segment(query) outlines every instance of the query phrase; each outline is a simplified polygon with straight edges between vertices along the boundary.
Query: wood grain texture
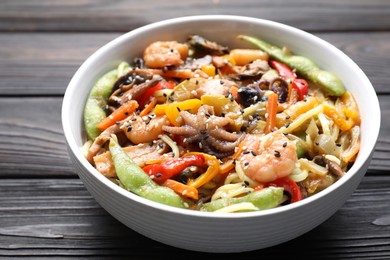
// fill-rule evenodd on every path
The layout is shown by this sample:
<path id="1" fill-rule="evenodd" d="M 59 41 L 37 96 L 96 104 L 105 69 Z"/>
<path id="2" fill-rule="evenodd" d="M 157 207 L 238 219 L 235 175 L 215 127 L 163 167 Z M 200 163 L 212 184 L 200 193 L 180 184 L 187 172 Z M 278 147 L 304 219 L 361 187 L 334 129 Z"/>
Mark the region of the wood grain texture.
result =
<path id="1" fill-rule="evenodd" d="M 178 249 L 155 242 L 127 228 L 112 217 L 103 209 L 97 203 L 89 194 L 79 179 L 44 179 L 3 179 L 0 183 L 0 256 L 55 256 L 60 257 L 65 255 L 97 257 L 108 256 L 126 256 L 132 259 L 141 259 L 148 252 L 147 259 L 161 259 L 162 255 L 174 255 L 182 257 L 196 256 L 211 257 L 221 259 L 237 259 L 237 254 L 224 254 L 216 255 L 192 252 Z M 341 259 L 385 259 L 390 257 L 390 244 L 383 243 L 386 239 L 390 242 L 390 203 L 390 178 L 381 176 L 366 176 L 351 197 L 338 212 L 318 227 L 302 236 L 291 241 L 271 248 L 240 254 L 239 259 L 256 259 L 270 256 L 277 257 L 285 256 L 286 252 L 295 256 L 300 256 L 306 259 L 320 259 L 324 258 Z"/>
<path id="2" fill-rule="evenodd" d="M 390 117 L 390 90 L 388 86 L 390 61 L 390 0 L 295 0 L 291 1 L 281 0 L 188 0 L 184 1 L 132 0 L 107 1 L 103 0 L 1 0 L 0 6 L 0 259 L 149 259 L 202 257 L 216 259 L 288 259 L 292 256 L 308 259 L 390 259 Z M 125 32 L 150 23 L 170 18 L 200 14 L 225 14 L 242 15 L 273 20 L 311 32 L 342 50 L 356 62 L 368 76 L 378 94 L 382 111 L 382 123 L 378 142 L 369 169 L 358 188 L 339 211 L 318 227 L 302 236 L 284 244 L 262 250 L 239 254 L 204 254 L 178 249 L 155 242 L 127 228 L 112 217 L 91 197 L 72 167 L 66 148 L 61 122 L 62 97 L 72 76 L 85 59 L 104 44 Z"/>
<path id="3" fill-rule="evenodd" d="M 101 46 L 120 35 L 116 33 L 69 33 L 65 34 L 59 33 L 8 33 L 0 35 L 0 95 L 34 95 L 51 96 L 55 95 L 62 96 L 71 78 L 83 61 Z M 383 55 L 390 52 L 390 32 L 371 32 L 369 33 L 316 33 L 315 35 L 331 43 L 344 52 L 356 62 L 366 74 L 379 94 L 389 93 L 387 70 L 390 66 L 390 55 Z"/>
<path id="4" fill-rule="evenodd" d="M 277 0 L 270 1 L 264 0 L 245 0 L 241 1 L 227 0 L 207 0 L 165 1 L 151 0 L 143 1 L 117 1 L 89 0 L 81 1 L 75 0 L 65 1 L 31 0 L 17 1 L 9 0 L 0 2 L 0 31 L 104 31 L 108 32 L 117 31 L 126 31 L 150 23 L 166 19 L 182 16 L 209 14 L 222 14 L 241 15 L 278 21 L 306 30 L 315 31 L 360 31 L 385 30 L 390 27 L 390 2 L 385 0 L 333 0 L 319 1 L 297 0 L 293 1 Z"/>

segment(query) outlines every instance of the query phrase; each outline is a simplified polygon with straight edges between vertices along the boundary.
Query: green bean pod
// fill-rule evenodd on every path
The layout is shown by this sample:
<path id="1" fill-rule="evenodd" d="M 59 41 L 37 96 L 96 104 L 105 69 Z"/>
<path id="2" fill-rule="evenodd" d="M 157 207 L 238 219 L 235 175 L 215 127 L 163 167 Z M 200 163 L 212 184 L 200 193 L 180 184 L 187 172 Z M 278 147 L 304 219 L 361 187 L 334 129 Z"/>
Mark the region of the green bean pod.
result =
<path id="1" fill-rule="evenodd" d="M 113 137 L 110 138 L 109 149 L 112 155 L 113 160 L 116 173 L 124 188 L 144 198 L 157 202 L 179 208 L 187 208 L 189 204 L 181 197 L 172 190 L 164 186 L 161 186 L 154 182 L 123 150 Z"/>
<path id="2" fill-rule="evenodd" d="M 114 84 L 118 77 L 118 73 L 117 68 L 108 72 L 101 77 L 95 84 L 91 90 L 87 99 L 84 109 L 84 124 L 86 133 L 90 140 L 94 140 L 102 132 L 96 127 L 102 120 L 106 118 L 106 113 L 103 108 L 107 103 L 107 101 L 112 91 Z"/>
<path id="3" fill-rule="evenodd" d="M 317 66 L 314 62 L 307 58 L 302 56 L 292 55 L 277 47 L 268 43 L 257 38 L 245 35 L 240 35 L 239 38 L 244 40 L 256 46 L 265 52 L 269 54 L 272 58 L 284 63 L 291 68 L 296 70 L 297 72 L 322 88 L 331 95 L 336 96 L 340 96 L 345 93 L 345 89 L 343 84 L 340 78 L 336 75 L 328 71 L 322 70 Z"/>
<path id="4" fill-rule="evenodd" d="M 231 198 L 223 198 L 219 199 L 203 204 L 200 211 L 206 211 L 210 212 L 218 210 L 228 206 L 244 202 L 249 202 L 251 203 L 260 210 L 270 209 L 279 206 L 282 201 L 283 195 L 283 188 L 273 187 L 268 187 L 241 197 Z"/>
<path id="5" fill-rule="evenodd" d="M 85 105 L 84 110 L 84 124 L 87 135 L 89 139 L 93 141 L 101 132 L 96 126 L 107 116 L 103 108 L 107 105 L 107 101 L 113 90 L 114 85 L 117 79 L 128 72 L 131 68 L 127 62 L 123 61 L 118 65 L 117 69 L 114 69 L 108 72 L 98 79 L 93 87 L 90 92 Z"/>

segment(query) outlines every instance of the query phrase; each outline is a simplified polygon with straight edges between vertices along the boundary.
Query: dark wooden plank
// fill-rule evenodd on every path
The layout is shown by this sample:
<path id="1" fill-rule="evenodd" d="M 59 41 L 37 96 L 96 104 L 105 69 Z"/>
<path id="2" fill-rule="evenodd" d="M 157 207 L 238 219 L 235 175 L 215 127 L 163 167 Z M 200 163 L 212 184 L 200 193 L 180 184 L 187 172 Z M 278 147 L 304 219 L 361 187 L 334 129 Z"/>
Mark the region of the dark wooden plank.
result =
<path id="1" fill-rule="evenodd" d="M 127 256 L 133 259 L 161 259 L 161 255 L 178 257 L 201 256 L 222 259 L 237 259 L 237 254 L 225 254 L 215 255 L 191 252 L 164 245 L 144 237 L 125 227 L 101 208 L 89 194 L 79 179 L 2 179 L 0 183 L 0 256 L 56 256 L 60 257 L 65 255 L 79 257 L 83 256 L 111 258 L 115 256 Z M 240 254 L 240 259 L 258 259 L 259 255 L 263 257 L 301 256 L 310 259 L 388 259 L 390 255 L 390 203 L 390 176 L 366 176 L 351 197 L 338 212 L 318 227 L 304 235 L 289 242 L 267 249 Z"/>
<path id="2" fill-rule="evenodd" d="M 63 95 L 67 85 L 75 72 L 85 59 L 101 46 L 118 36 L 118 33 L 90 33 L 86 34 L 78 33 L 48 33 L 8 33 L 0 35 L 0 78 L 0 95 Z M 350 56 L 362 69 L 368 76 L 378 93 L 389 93 L 388 82 L 388 69 L 390 65 L 390 56 L 385 54 L 390 52 L 390 32 L 368 32 L 366 33 L 317 33 L 316 35 L 330 42 Z"/>
<path id="3" fill-rule="evenodd" d="M 0 95 L 18 95 L 22 96 L 33 95 L 63 95 L 66 87 L 73 75 L 84 60 L 101 46 L 118 36 L 120 34 L 67 34 L 53 33 L 49 34 L 21 33 L 0 34 Z"/>
<path id="4" fill-rule="evenodd" d="M 49 176 L 75 176 L 66 148 L 63 133 L 60 114 L 61 112 L 62 98 L 58 97 L 24 97 L 22 98 L 0 98 L 0 109 L 1 113 L 0 124 L 0 177 L 6 177 Z M 373 159 L 369 168 L 369 172 L 386 173 L 390 171 L 390 151 L 389 147 L 390 139 L 390 121 L 385 119 L 390 117 L 390 95 L 380 96 L 380 100 L 382 111 L 382 125 L 378 144 L 374 153 Z"/>
<path id="5" fill-rule="evenodd" d="M 0 102 L 0 109 L 1 113 L 0 124 L 0 167 L 2 176 L 36 176 L 49 174 L 52 175 L 74 175 L 66 148 L 61 121 L 61 112 L 62 98 L 2 98 Z"/>
<path id="6" fill-rule="evenodd" d="M 269 19 L 292 25 L 305 30 L 318 31 L 330 30 L 334 31 L 357 30 L 361 31 L 384 30 L 390 28 L 390 2 L 385 0 L 344 0 L 310 1 L 304 0 L 290 1 L 280 0 L 268 1 L 246 0 L 242 1 L 226 0 L 222 1 L 218 0 L 160 1 L 156 0 L 146 1 L 115 1 L 108 3 L 98 0 L 79 1 L 73 0 L 64 2 L 43 0 L 28 1 L 30 0 L 18 1 L 9 0 L 0 2 L 0 31 L 126 31 L 150 23 L 174 17 L 207 14 L 224 14 L 241 15 Z"/>

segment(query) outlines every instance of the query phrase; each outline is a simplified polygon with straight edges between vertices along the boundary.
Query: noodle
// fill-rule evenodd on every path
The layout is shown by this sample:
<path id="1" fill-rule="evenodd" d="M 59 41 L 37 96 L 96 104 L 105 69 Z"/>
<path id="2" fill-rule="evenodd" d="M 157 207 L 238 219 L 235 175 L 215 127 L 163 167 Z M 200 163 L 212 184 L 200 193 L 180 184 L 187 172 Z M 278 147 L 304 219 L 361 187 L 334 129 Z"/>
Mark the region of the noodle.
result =
<path id="1" fill-rule="evenodd" d="M 216 212 L 229 213 L 264 209 L 260 201 L 268 201 L 272 207 L 292 203 L 311 196 L 333 184 L 352 166 L 360 148 L 360 118 L 357 104 L 349 91 L 339 95 L 329 93 L 313 83 L 312 79 L 300 78 L 300 73 L 282 62 L 271 59 L 269 55 L 260 50 L 233 49 L 193 34 L 186 42 L 168 41 L 153 42 L 142 51 L 143 57 L 134 57 L 133 64 L 123 60 L 112 73 L 105 74 L 92 89 L 84 114 L 85 129 L 88 137 L 81 150 L 89 162 L 99 171 L 121 187 L 125 187 L 117 175 L 115 165 L 108 142 L 113 135 L 122 150 L 146 173 L 148 182 L 156 183 L 176 192 L 192 210 L 202 210 L 204 205 L 216 202 L 219 206 Z M 252 195 L 268 194 L 266 199 L 253 202 L 245 200 Z M 96 118 L 103 119 L 95 124 Z"/>

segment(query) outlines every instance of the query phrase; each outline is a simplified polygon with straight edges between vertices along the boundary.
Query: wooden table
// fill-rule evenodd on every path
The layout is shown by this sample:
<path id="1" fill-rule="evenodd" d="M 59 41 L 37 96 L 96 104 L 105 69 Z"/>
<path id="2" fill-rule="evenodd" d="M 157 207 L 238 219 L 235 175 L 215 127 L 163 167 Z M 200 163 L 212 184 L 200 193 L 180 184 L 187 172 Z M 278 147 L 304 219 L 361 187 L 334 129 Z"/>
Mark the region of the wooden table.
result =
<path id="1" fill-rule="evenodd" d="M 70 0 L 66 1 L 28 0 L 21 1 L 3 0 L 0 5 L 0 257 L 71 258 L 102 258 L 127 257 L 133 259 L 160 259 L 164 257 L 202 257 L 252 259 L 293 256 L 308 259 L 320 258 L 339 259 L 390 259 L 390 85 L 390 0 L 329 0 L 323 1 L 251 0 L 235 1 L 231 0 L 161 1 L 154 0 L 132 1 Z M 84 60 L 101 46 L 123 33 L 143 25 L 164 19 L 197 14 L 226 14 L 243 15 L 274 20 L 306 30 L 338 47 L 353 59 L 365 72 L 374 86 L 380 100 L 383 120 L 378 143 L 369 169 L 358 188 L 340 210 L 324 223 L 306 234 L 289 242 L 267 249 L 235 255 L 213 255 L 181 250 L 155 242 L 127 228 L 112 217 L 90 196 L 72 167 L 66 150 L 60 116 L 63 95 L 69 80 Z"/>

